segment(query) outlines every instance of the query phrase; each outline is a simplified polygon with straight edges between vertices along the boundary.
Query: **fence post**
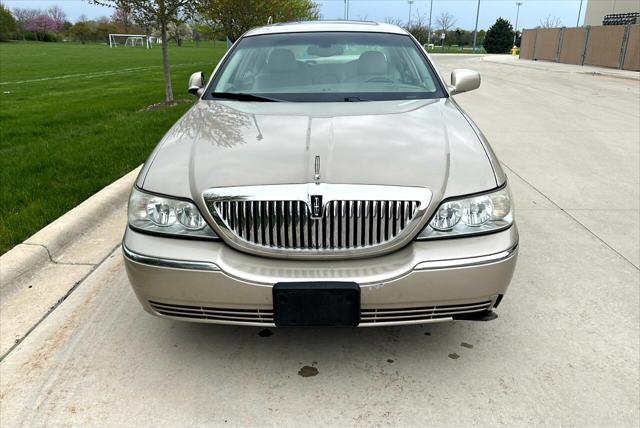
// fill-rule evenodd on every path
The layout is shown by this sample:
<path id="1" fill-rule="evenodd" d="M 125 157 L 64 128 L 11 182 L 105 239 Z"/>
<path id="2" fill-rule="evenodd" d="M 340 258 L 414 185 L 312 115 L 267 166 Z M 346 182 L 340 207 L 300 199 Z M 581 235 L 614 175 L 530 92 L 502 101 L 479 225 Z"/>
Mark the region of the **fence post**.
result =
<path id="1" fill-rule="evenodd" d="M 626 25 L 625 26 L 625 30 L 622 43 L 621 46 L 619 60 L 618 69 L 623 69 L 625 60 L 628 43 L 630 30 L 630 25 L 628 24 Z"/>
<path id="2" fill-rule="evenodd" d="M 584 65 L 585 62 L 588 45 L 589 35 L 591 26 L 586 26 L 585 28 L 585 32 L 583 50 L 581 56 L 581 64 L 579 65 Z"/>
<path id="3" fill-rule="evenodd" d="M 560 30 L 558 44 L 556 55 L 555 62 L 560 62 L 560 57 L 563 44 L 563 42 L 564 32 L 566 27 L 562 27 Z"/>

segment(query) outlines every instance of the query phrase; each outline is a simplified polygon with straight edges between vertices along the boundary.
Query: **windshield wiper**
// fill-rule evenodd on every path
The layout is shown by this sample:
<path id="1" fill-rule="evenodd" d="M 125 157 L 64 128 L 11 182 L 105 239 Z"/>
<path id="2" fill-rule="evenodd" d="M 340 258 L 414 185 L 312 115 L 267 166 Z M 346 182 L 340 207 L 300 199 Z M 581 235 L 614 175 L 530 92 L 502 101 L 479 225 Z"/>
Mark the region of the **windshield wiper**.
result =
<path id="1" fill-rule="evenodd" d="M 279 99 L 261 96 L 248 93 L 242 93 L 220 92 L 212 92 L 211 94 L 214 98 L 234 100 L 245 101 L 275 102 L 279 102 L 284 101 Z"/>
<path id="2" fill-rule="evenodd" d="M 345 97 L 344 100 L 346 102 L 359 102 L 372 101 L 368 99 L 364 99 L 357 96 L 347 96 L 349 97 Z"/>

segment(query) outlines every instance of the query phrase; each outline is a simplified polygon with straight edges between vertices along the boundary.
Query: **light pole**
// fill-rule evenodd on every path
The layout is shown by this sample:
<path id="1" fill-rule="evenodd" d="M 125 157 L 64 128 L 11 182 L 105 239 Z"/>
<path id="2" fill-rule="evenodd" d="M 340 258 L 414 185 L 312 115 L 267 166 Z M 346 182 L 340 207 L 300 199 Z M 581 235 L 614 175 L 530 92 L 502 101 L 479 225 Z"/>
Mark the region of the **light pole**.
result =
<path id="1" fill-rule="evenodd" d="M 408 0 L 409 8 L 409 14 L 407 26 L 409 27 L 411 22 L 411 19 L 412 5 L 414 2 L 414 0 Z"/>
<path id="2" fill-rule="evenodd" d="M 349 0 L 344 0 L 344 19 L 347 20 L 349 19 Z"/>
<path id="3" fill-rule="evenodd" d="M 583 4 L 583 0 L 581 0 L 580 3 L 578 16 L 577 21 L 576 27 L 579 27 L 580 18 L 582 5 Z"/>
<path id="4" fill-rule="evenodd" d="M 513 45 L 515 48 L 516 44 L 517 30 L 518 26 L 519 10 L 520 6 L 524 3 L 520 2 L 516 2 L 517 8 L 517 12 L 515 28 L 514 36 L 513 41 Z"/>
<path id="5" fill-rule="evenodd" d="M 476 19 L 475 24 L 474 34 L 473 43 L 473 51 L 475 54 L 476 50 L 477 32 L 478 25 L 478 22 L 480 6 L 480 0 L 478 0 L 477 9 Z"/>
<path id="6" fill-rule="evenodd" d="M 433 0 L 431 0 L 430 3 L 429 21 L 428 28 L 428 44 L 430 44 L 432 30 L 431 26 L 432 22 L 432 14 Z"/>

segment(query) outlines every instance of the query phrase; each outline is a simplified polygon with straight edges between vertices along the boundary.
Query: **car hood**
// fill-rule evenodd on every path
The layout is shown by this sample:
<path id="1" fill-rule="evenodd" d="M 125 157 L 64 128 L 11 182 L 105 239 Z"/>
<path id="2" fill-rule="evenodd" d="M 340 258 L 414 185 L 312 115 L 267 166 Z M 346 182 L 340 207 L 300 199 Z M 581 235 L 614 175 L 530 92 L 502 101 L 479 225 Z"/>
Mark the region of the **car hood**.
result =
<path id="1" fill-rule="evenodd" d="M 147 190 L 168 195 L 197 199 L 206 188 L 314 182 L 316 157 L 319 157 L 320 181 L 326 183 L 416 186 L 431 189 L 434 199 L 489 190 L 498 186 L 488 150 L 458 107 L 451 99 L 341 103 L 291 103 L 219 101 L 199 101 L 175 124 L 155 150 L 142 173 L 137 185 Z"/>

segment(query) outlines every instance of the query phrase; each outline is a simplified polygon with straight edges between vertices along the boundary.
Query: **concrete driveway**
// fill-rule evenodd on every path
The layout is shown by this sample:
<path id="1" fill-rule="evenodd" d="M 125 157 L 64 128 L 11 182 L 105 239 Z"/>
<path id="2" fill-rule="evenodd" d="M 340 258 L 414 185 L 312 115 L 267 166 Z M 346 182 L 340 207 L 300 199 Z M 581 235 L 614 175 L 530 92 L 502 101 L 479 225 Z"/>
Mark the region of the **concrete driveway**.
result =
<path id="1" fill-rule="evenodd" d="M 515 194 L 521 238 L 519 266 L 497 320 L 376 329 L 275 329 L 262 333 L 260 329 L 187 324 L 153 318 L 142 311 L 127 282 L 119 248 L 101 264 L 0 363 L 0 422 L 1 426 L 85 425 L 116 426 L 275 425 L 298 426 L 429 426 L 506 425 L 639 426 L 639 199 L 640 90 L 638 81 L 582 73 L 580 67 L 531 67 L 525 62 L 498 62 L 478 56 L 439 56 L 434 58 L 444 74 L 455 68 L 475 68 L 484 75 L 480 90 L 456 97 L 484 131 L 506 167 Z"/>

